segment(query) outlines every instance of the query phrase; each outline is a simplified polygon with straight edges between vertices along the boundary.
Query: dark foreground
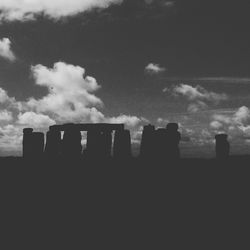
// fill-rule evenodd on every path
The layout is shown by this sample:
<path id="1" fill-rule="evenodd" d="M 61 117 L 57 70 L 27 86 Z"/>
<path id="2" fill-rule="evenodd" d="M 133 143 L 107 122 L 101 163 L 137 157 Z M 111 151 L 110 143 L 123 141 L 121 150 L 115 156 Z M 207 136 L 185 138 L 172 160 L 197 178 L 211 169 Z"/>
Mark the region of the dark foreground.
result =
<path id="1" fill-rule="evenodd" d="M 228 161 L 204 160 L 188 159 L 170 163 L 142 161 L 136 159 L 121 162 L 115 161 L 97 161 L 88 162 L 64 160 L 52 162 L 44 160 L 26 161 L 21 158 L 4 158 L 0 160 L 1 168 L 0 172 L 1 194 L 1 223 L 3 231 L 2 237 L 8 239 L 9 249 L 14 249 L 13 244 L 18 244 L 19 248 L 42 249 L 57 249 L 63 247 L 67 249 L 140 249 L 144 248 L 153 249 L 223 249 L 229 246 L 234 249 L 245 249 L 249 248 L 248 239 L 249 235 L 250 161 L 248 157 L 232 157 Z"/>

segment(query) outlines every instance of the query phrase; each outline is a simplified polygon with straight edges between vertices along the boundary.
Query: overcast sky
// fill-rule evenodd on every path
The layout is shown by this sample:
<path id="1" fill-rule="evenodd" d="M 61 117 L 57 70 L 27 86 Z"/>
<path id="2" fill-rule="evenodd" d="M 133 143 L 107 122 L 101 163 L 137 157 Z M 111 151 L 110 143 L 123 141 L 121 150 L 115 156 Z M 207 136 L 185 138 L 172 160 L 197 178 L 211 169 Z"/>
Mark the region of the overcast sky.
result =
<path id="1" fill-rule="evenodd" d="M 17 155 L 21 154 L 22 128 L 32 126 L 38 131 L 46 131 L 49 125 L 70 122 L 124 122 L 131 131 L 134 145 L 138 145 L 142 126 L 150 122 L 158 127 L 165 127 L 167 122 L 178 122 L 183 136 L 182 151 L 185 156 L 202 155 L 210 156 L 214 154 L 214 134 L 225 132 L 229 134 L 233 153 L 250 153 L 250 43 L 249 14 L 250 4 L 246 1 L 241 1 L 185 0 L 181 1 L 159 0 L 39 0 L 0 0 L 0 155 Z"/>

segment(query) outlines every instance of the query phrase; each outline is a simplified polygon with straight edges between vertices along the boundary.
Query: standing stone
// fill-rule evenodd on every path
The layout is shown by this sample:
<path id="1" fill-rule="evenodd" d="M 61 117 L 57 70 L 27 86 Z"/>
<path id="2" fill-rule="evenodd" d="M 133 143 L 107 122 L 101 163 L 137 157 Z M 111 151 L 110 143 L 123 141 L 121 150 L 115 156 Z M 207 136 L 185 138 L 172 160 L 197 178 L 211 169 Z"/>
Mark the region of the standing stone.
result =
<path id="1" fill-rule="evenodd" d="M 119 159 L 117 160 L 124 159 L 129 159 L 131 156 L 131 140 L 130 131 L 128 130 L 118 130 L 115 132 L 114 145 L 114 158 Z"/>
<path id="2" fill-rule="evenodd" d="M 69 126 L 64 132 L 62 144 L 62 153 L 64 157 L 77 157 L 81 156 L 82 149 L 81 140 L 81 132 L 73 126 Z"/>
<path id="3" fill-rule="evenodd" d="M 154 147 L 155 127 L 151 125 L 146 125 L 148 126 L 144 126 L 141 141 L 140 152 L 140 156 L 145 159 L 145 158 L 149 158 L 152 157 L 154 149 Z"/>
<path id="4" fill-rule="evenodd" d="M 43 156 L 44 150 L 44 134 L 39 132 L 33 132 L 32 135 L 32 153 L 34 158 L 38 157 L 39 158 Z"/>
<path id="5" fill-rule="evenodd" d="M 50 157 L 48 158 L 54 157 L 58 157 L 60 155 L 61 151 L 62 142 L 61 139 L 61 132 L 57 130 L 49 129 L 51 130 L 47 132 L 46 137 L 46 145 L 45 150 L 46 156 Z"/>
<path id="6" fill-rule="evenodd" d="M 112 132 L 110 131 L 103 131 L 101 136 L 102 138 L 102 153 L 101 153 L 104 158 L 109 158 L 111 157 L 112 145 Z"/>
<path id="7" fill-rule="evenodd" d="M 87 136 L 87 150 L 86 148 L 87 156 L 91 158 L 98 156 L 99 155 L 100 155 L 102 147 L 103 142 L 102 141 L 102 136 L 101 131 L 93 129 L 92 129 L 88 131 Z"/>
<path id="8" fill-rule="evenodd" d="M 23 130 L 23 156 L 24 158 L 28 158 L 32 157 L 32 139 L 33 129 L 31 128 L 26 128 L 24 129 Z"/>
<path id="9" fill-rule="evenodd" d="M 155 133 L 155 137 L 154 150 L 153 155 L 155 159 L 165 159 L 167 157 L 168 151 L 169 146 L 168 145 L 167 130 L 164 128 L 158 128 Z"/>
<path id="10" fill-rule="evenodd" d="M 219 159 L 227 159 L 229 157 L 230 149 L 230 145 L 227 139 L 228 137 L 228 135 L 226 134 L 219 134 L 215 136 L 216 142 L 216 158 Z"/>
<path id="11" fill-rule="evenodd" d="M 177 123 L 171 123 L 167 124 L 167 153 L 168 157 L 174 159 L 178 159 L 180 158 L 180 154 L 179 145 L 181 139 L 181 135 L 179 131 L 178 133 L 178 129 L 179 127 Z"/>

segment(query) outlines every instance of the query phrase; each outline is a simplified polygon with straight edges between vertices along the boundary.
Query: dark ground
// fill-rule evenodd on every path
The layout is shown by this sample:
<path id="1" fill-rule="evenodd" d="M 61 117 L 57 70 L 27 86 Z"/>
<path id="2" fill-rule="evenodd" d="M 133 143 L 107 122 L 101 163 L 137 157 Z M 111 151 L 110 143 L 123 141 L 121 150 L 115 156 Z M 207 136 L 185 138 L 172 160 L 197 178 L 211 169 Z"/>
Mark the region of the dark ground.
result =
<path id="1" fill-rule="evenodd" d="M 185 248 L 206 249 L 222 249 L 226 248 L 241 249 L 248 248 L 249 228 L 250 157 L 233 157 L 226 161 L 185 159 L 175 163 L 151 162 L 146 163 L 136 159 L 129 161 L 117 162 L 113 161 L 89 163 L 64 160 L 49 163 L 44 160 L 26 161 L 21 158 L 4 158 L 0 159 L 1 169 L 0 173 L 1 195 L 1 226 L 3 230 L 2 238 L 8 241 L 8 249 L 15 249 L 12 244 L 17 244 L 19 248 L 42 249 L 57 249 L 63 247 L 67 249 L 98 249 L 102 248 L 123 249 L 181 249 Z"/>

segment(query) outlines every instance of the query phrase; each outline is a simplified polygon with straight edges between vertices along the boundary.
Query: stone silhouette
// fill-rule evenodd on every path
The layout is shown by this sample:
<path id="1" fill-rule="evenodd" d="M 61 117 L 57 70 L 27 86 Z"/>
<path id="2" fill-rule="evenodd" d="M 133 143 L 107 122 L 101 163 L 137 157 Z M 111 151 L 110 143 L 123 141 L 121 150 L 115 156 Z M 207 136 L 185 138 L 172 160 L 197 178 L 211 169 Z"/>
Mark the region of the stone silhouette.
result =
<path id="1" fill-rule="evenodd" d="M 180 157 L 179 143 L 181 139 L 181 135 L 179 131 L 178 130 L 178 124 L 176 123 L 171 123 L 167 124 L 166 128 L 158 128 L 156 131 L 151 125 L 144 128 L 141 146 L 141 154 L 143 158 L 148 157 L 149 151 L 151 151 L 151 154 L 154 159 L 168 160 L 169 159 L 179 159 Z M 148 146 L 146 142 L 146 141 L 148 140 Z"/>
<path id="2" fill-rule="evenodd" d="M 110 131 L 104 131 L 103 133 L 102 131 L 101 138 L 102 138 L 101 143 L 102 146 L 101 155 L 103 158 L 110 158 L 112 153 L 112 132 Z"/>
<path id="3" fill-rule="evenodd" d="M 43 156 L 44 150 L 44 134 L 39 132 L 33 132 L 33 129 L 31 128 L 27 128 L 23 130 L 23 157 L 26 158 L 39 158 Z"/>
<path id="4" fill-rule="evenodd" d="M 181 139 L 181 135 L 179 131 L 178 132 L 179 127 L 177 123 L 168 123 L 166 129 L 167 134 L 166 138 L 167 142 L 167 153 L 168 157 L 174 159 L 178 159 L 180 158 L 180 154 L 179 145 Z"/>
<path id="5" fill-rule="evenodd" d="M 117 159 L 129 159 L 131 156 L 131 140 L 130 131 L 128 130 L 119 130 L 115 132 L 114 145 L 114 158 Z"/>
<path id="6" fill-rule="evenodd" d="M 152 158 L 154 150 L 155 145 L 155 127 L 152 125 L 148 125 L 144 126 L 141 140 L 140 153 L 140 157 L 144 159 L 147 159 Z"/>
<path id="7" fill-rule="evenodd" d="M 169 146 L 167 130 L 164 128 L 158 128 L 155 132 L 155 140 L 154 151 L 153 155 L 155 159 L 163 160 L 167 158 L 168 154 L 168 150 Z"/>
<path id="8" fill-rule="evenodd" d="M 62 151 L 63 157 L 78 157 L 81 155 L 82 149 L 81 141 L 82 137 L 81 136 L 81 132 L 73 125 L 75 124 L 67 124 L 64 133 L 62 143 Z"/>
<path id="9" fill-rule="evenodd" d="M 39 157 L 39 158 L 43 156 L 44 150 L 44 134 L 40 132 L 33 132 L 32 137 L 33 148 L 32 153 L 33 153 L 33 157 Z"/>
<path id="10" fill-rule="evenodd" d="M 32 152 L 33 144 L 32 140 L 33 130 L 32 128 L 26 128 L 24 129 L 23 130 L 23 156 L 24 158 L 28 158 L 32 157 Z"/>
<path id="11" fill-rule="evenodd" d="M 111 133 L 109 133 L 97 130 L 89 130 L 87 134 L 87 147 L 86 152 L 88 157 L 92 158 L 97 157 L 102 157 L 100 158 L 106 157 L 110 157 L 111 155 L 112 137 Z"/>
<path id="12" fill-rule="evenodd" d="M 23 130 L 23 156 L 26 158 L 39 157 L 43 155 L 49 158 L 65 157 L 76 158 L 80 158 L 84 153 L 84 157 L 98 160 L 111 158 L 113 154 L 115 159 L 128 159 L 132 157 L 131 146 L 131 138 L 130 131 L 125 129 L 123 124 L 67 124 L 63 125 L 58 125 L 50 126 L 49 130 L 46 135 L 46 144 L 44 149 L 44 133 L 33 132 L 33 128 L 27 128 Z M 145 159 L 168 159 L 166 158 L 177 159 L 180 157 L 179 144 L 181 137 L 180 133 L 178 131 L 178 124 L 174 123 L 169 123 L 166 128 L 158 128 L 157 131 L 153 125 L 144 126 L 141 142 L 140 153 L 141 157 Z M 86 149 L 82 150 L 82 138 L 81 131 L 87 131 L 87 138 Z M 62 137 L 61 133 L 63 133 L 63 139 Z"/>
<path id="13" fill-rule="evenodd" d="M 62 147 L 61 132 L 57 130 L 54 126 L 51 126 L 49 131 L 47 132 L 46 137 L 46 143 L 45 152 L 46 156 L 50 158 L 59 157 L 61 154 Z"/>
<path id="14" fill-rule="evenodd" d="M 124 124 L 73 124 L 57 125 L 51 126 L 48 132 L 47 131 L 45 152 L 46 156 L 51 157 L 63 156 L 64 157 L 76 157 L 82 155 L 87 158 L 96 159 L 110 158 L 112 155 L 112 144 L 113 140 L 112 135 L 113 131 L 124 131 Z M 86 149 L 82 150 L 81 139 L 82 141 L 81 131 L 87 131 L 87 140 Z M 61 132 L 64 132 L 63 139 L 61 139 Z"/>
<path id="15" fill-rule="evenodd" d="M 228 137 L 228 135 L 226 134 L 219 134 L 215 136 L 216 144 L 216 158 L 219 159 L 227 159 L 229 157 L 230 149 L 230 145 L 227 139 Z"/>

